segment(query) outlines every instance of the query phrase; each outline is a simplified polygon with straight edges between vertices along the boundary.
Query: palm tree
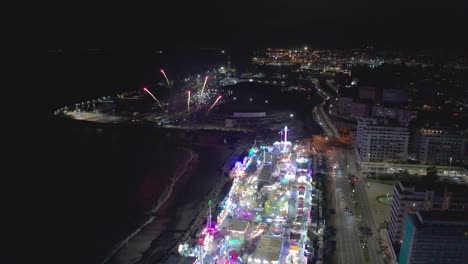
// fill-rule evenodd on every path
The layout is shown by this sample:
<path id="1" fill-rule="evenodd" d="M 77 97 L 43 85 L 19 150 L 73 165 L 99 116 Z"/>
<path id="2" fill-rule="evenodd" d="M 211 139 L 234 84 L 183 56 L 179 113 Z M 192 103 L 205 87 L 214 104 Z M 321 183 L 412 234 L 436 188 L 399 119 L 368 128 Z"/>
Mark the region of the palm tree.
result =
<path id="1" fill-rule="evenodd" d="M 426 175 L 425 180 L 429 182 L 437 182 L 438 178 L 437 172 L 437 168 L 434 166 L 430 167 L 429 167 L 426 169 L 427 171 Z"/>

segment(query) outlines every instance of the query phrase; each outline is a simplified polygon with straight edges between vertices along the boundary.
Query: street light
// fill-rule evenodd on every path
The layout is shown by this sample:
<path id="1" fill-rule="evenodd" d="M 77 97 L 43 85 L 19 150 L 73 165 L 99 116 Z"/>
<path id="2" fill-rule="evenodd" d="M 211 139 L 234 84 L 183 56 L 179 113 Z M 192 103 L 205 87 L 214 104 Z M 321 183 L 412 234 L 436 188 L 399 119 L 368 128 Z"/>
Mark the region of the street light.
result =
<path id="1" fill-rule="evenodd" d="M 448 174 L 449 178 L 451 175 L 451 167 L 452 159 L 454 158 L 450 157 L 449 160 L 449 174 L 448 172 L 449 176 Z"/>

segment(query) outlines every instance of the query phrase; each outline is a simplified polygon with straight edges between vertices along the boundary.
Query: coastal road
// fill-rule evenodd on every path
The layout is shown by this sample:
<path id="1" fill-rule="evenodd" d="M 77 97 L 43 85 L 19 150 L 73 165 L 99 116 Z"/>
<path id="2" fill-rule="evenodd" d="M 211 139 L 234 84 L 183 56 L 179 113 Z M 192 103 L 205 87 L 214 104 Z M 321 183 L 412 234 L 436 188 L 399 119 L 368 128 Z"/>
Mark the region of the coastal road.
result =
<path id="1" fill-rule="evenodd" d="M 329 185 L 331 185 L 330 191 L 331 197 L 329 208 L 335 208 L 337 214 L 330 217 L 334 217 L 336 231 L 336 250 L 337 262 L 341 264 L 354 263 L 360 264 L 364 262 L 361 249 L 358 229 L 355 217 L 349 214 L 344 208 L 352 208 L 351 197 L 352 192 L 347 179 L 347 171 L 343 171 L 343 166 L 347 166 L 343 160 L 337 158 L 334 151 L 330 151 L 327 155 L 329 160 L 328 164 L 336 169 L 330 169 Z M 323 107 L 321 110 L 319 105 L 313 110 L 314 117 L 324 130 L 326 135 L 331 137 L 335 135 L 330 126 L 323 115 Z"/>
<path id="2" fill-rule="evenodd" d="M 340 133 L 332 123 L 328 116 L 325 112 L 324 108 L 325 104 L 325 102 L 318 104 L 317 106 L 319 114 L 322 120 L 326 121 L 325 122 L 326 127 L 332 132 L 332 136 L 339 137 L 340 137 Z"/>
<path id="3" fill-rule="evenodd" d="M 356 184 L 354 194 L 358 203 L 358 205 L 362 221 L 361 225 L 372 229 L 373 235 L 367 241 L 370 263 L 383 264 L 382 254 L 380 252 L 377 240 L 379 233 L 374 221 L 370 205 L 367 197 L 366 188 L 363 180 L 361 177 Z M 344 179 L 344 183 L 342 186 L 344 193 L 349 195 L 344 195 L 345 197 L 351 200 L 351 188 L 347 178 L 348 178 L 348 174 L 359 176 L 360 174 L 356 166 L 354 154 L 351 150 L 336 148 L 332 151 L 332 155 L 337 162 L 341 165 L 342 171 L 342 179 Z M 358 237 L 355 243 L 360 244 L 359 238 Z M 351 205 L 350 200 L 347 204 Z M 359 217 L 357 214 L 353 217 Z M 353 206 L 349 206 L 349 208 L 353 208 Z"/>
<path id="4" fill-rule="evenodd" d="M 312 115 L 316 123 L 320 125 L 324 132 L 326 136 L 333 136 L 333 133 L 329 127 L 326 123 L 326 122 L 321 115 L 319 110 L 319 106 L 317 106 L 313 109 L 312 114 Z"/>
<path id="5" fill-rule="evenodd" d="M 347 179 L 343 174 L 340 162 L 334 159 L 331 155 L 330 164 L 337 169 L 332 169 L 330 176 L 332 187 L 332 203 L 336 211 L 335 220 L 335 226 L 337 231 L 336 236 L 336 252 L 338 255 L 337 262 L 342 264 L 349 263 L 355 263 L 357 264 L 364 263 L 361 251 L 360 244 L 359 235 L 355 216 L 350 214 L 346 208 L 350 209 L 352 208 L 351 197 L 351 189 Z"/>
<path id="6" fill-rule="evenodd" d="M 348 174 L 359 176 L 361 175 L 356 167 L 356 161 L 353 151 L 338 147 L 327 153 L 331 166 L 336 165 L 336 171 L 331 173 L 332 184 L 338 188 L 331 188 L 332 196 L 335 200 L 331 204 L 335 206 L 337 213 L 336 217 L 337 239 L 337 251 L 339 263 L 365 263 L 362 254 L 359 236 L 358 225 L 356 221 L 356 215 L 351 216 L 343 211 L 345 207 L 352 209 L 353 207 L 351 195 L 352 191 L 348 179 Z M 378 235 L 378 230 L 374 222 L 363 180 L 359 179 L 357 184 L 355 193 L 359 208 L 362 223 L 361 225 L 372 229 L 374 237 L 370 237 L 367 241 L 368 243 L 369 263 L 374 263 L 378 264 L 383 263 L 382 256 L 379 251 L 376 239 Z M 329 123 L 322 121 L 322 125 L 329 136 L 333 136 L 335 134 Z M 326 114 L 319 110 L 318 112 L 320 119 L 325 121 Z M 359 256 L 355 255 L 359 252 Z M 343 197 L 343 202 L 340 198 Z"/>
<path id="7" fill-rule="evenodd" d="M 373 235 L 367 241 L 369 257 L 369 263 L 376 264 L 384 263 L 377 241 L 379 234 L 377 227 L 375 223 L 369 202 L 367 196 L 366 188 L 360 172 L 356 166 L 356 159 L 352 150 L 337 147 L 329 154 L 330 164 L 336 163 L 340 172 L 335 178 L 336 182 L 341 188 L 344 200 L 350 209 L 354 207 L 351 202 L 351 188 L 348 179 L 348 175 L 351 174 L 360 177 L 356 184 L 354 194 L 361 214 L 357 217 L 355 214 L 353 218 L 359 217 L 361 222 L 360 225 L 371 228 Z M 343 215 L 338 214 L 337 229 L 337 251 L 340 255 L 339 258 L 340 263 L 350 263 L 346 258 L 350 254 L 346 252 L 352 248 L 346 248 L 346 239 L 340 234 L 340 230 L 346 233 L 346 229 L 343 229 Z M 317 106 L 318 110 L 314 109 L 320 120 L 324 120 L 320 124 L 327 133 L 328 136 L 335 136 L 339 137 L 340 135 L 336 128 L 331 122 L 323 108 L 325 102 Z M 351 238 L 360 249 L 360 241 L 356 221 L 352 222 L 357 232 L 357 237 Z M 326 85 L 335 91 L 335 87 L 327 80 Z M 345 252 L 339 251 L 340 243 L 344 245 L 340 248 L 343 248 Z M 341 211 L 337 206 L 337 212 Z M 333 195 L 336 197 L 336 193 Z"/>

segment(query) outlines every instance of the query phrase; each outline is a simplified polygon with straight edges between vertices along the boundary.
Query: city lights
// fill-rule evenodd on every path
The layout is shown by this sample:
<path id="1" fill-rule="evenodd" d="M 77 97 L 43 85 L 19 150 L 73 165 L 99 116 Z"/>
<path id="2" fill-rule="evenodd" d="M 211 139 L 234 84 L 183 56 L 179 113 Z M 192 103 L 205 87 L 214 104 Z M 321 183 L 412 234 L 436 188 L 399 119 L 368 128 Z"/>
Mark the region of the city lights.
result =
<path id="1" fill-rule="evenodd" d="M 305 246 L 290 246 L 286 252 L 281 252 L 285 234 L 289 236 L 284 226 L 287 221 L 292 221 L 297 224 L 290 231 L 295 243 L 306 244 L 304 239 L 294 234 L 305 233 L 310 223 L 311 209 L 309 204 L 304 203 L 304 199 L 311 199 L 310 192 L 313 186 L 303 182 L 309 182 L 312 178 L 307 169 L 298 170 L 299 164 L 308 164 L 309 160 L 305 156 L 298 159 L 301 163 L 291 159 L 300 148 L 293 149 L 292 144 L 286 144 L 282 141 L 270 146 L 254 147 L 249 150 L 249 155 L 241 162 L 236 162 L 234 167 L 230 173 L 234 180 L 227 196 L 222 203 L 222 209 L 216 217 L 217 225 L 216 229 L 211 233 L 205 228 L 201 231 L 199 241 L 202 241 L 204 254 L 196 254 L 196 248 L 188 249 L 183 243 L 179 247 L 179 251 L 186 255 L 190 254 L 197 256 L 200 263 L 207 263 L 214 257 L 221 259 L 238 260 L 240 249 L 247 243 L 258 241 L 259 245 L 250 260 L 257 263 L 277 263 L 283 254 L 290 257 L 293 263 L 299 263 L 305 261 Z M 262 173 L 268 164 L 261 162 L 267 149 L 277 159 L 276 170 L 285 172 L 279 174 L 280 182 L 274 182 L 265 179 Z M 255 171 L 246 172 L 253 160 L 258 165 Z M 290 204 L 291 197 L 298 197 L 298 203 Z M 261 192 L 266 196 L 266 200 L 257 197 Z M 264 184 L 260 191 L 256 188 L 258 184 Z M 288 179 L 285 186 L 282 179 Z M 283 148 L 285 144 L 287 146 L 286 153 Z M 209 248 L 218 248 L 215 252 Z M 208 217 L 207 223 L 211 222 Z"/>
<path id="2" fill-rule="evenodd" d="M 425 205 L 446 211 L 467 208 L 465 201 L 458 201 L 459 194 L 445 186 L 465 186 L 468 181 L 464 149 L 467 138 L 465 84 L 463 77 L 467 68 L 463 57 L 449 56 L 450 63 L 438 61 L 436 65 L 426 53 L 405 52 L 403 57 L 393 52 L 370 49 L 319 50 L 314 47 L 302 46 L 294 48 L 270 48 L 257 51 L 243 73 L 231 66 L 228 52 L 218 47 L 207 48 L 207 53 L 213 53 L 224 61 L 208 67 L 188 66 L 204 70 L 183 76 L 179 67 L 172 67 L 173 81 L 160 69 L 165 81 L 151 68 L 146 87 L 117 87 L 121 92 L 115 95 L 80 101 L 52 111 L 53 117 L 155 129 L 166 135 L 155 140 L 165 140 L 178 151 L 193 151 L 200 156 L 194 166 L 182 164 L 180 168 L 197 171 L 197 177 L 208 177 L 210 172 L 221 174 L 219 184 L 205 178 L 193 186 L 174 188 L 175 195 L 185 195 L 182 190 L 199 187 L 201 198 L 183 202 L 179 209 L 185 213 L 179 218 L 192 223 L 189 230 L 181 232 L 177 247 L 163 252 L 177 252 L 193 263 L 238 264 L 247 259 L 249 263 L 270 264 L 303 264 L 320 255 L 329 254 L 331 241 L 336 240 L 338 262 L 362 263 L 368 254 L 368 263 L 382 263 L 382 255 L 390 260 L 389 248 L 410 241 L 404 240 L 405 218 L 414 216 L 426 198 L 414 191 L 414 201 L 403 203 L 392 202 L 398 192 L 413 193 L 404 183 L 422 179 L 438 198 L 430 200 L 436 204 L 440 197 L 448 197 L 443 205 Z M 153 214 L 161 201 L 147 193 L 155 189 L 152 181 L 144 179 L 143 198 L 159 204 L 148 204 Z M 163 165 L 176 163 L 186 157 L 177 153 L 166 157 L 175 161 L 160 160 Z M 367 237 L 361 234 L 364 227 L 374 231 L 386 230 Z M 105 137 L 107 128 L 96 128 L 96 134 Z M 395 212 L 406 212 L 396 219 L 390 216 Z M 180 180 L 181 185 L 194 181 Z M 191 213 L 196 219 L 187 219 Z M 137 232 L 147 232 L 144 227 Z"/>

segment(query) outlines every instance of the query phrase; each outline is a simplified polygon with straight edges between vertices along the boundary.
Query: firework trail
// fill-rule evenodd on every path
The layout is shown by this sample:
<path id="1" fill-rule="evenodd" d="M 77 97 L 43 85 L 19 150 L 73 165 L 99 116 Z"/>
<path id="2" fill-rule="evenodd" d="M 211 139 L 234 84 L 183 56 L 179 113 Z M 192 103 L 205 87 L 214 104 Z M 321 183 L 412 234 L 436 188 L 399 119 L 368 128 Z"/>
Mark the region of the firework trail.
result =
<path id="1" fill-rule="evenodd" d="M 208 78 L 208 76 L 206 76 L 205 79 L 202 89 L 202 93 L 203 95 L 204 91 Z"/>
<path id="2" fill-rule="evenodd" d="M 168 87 L 170 87 L 170 82 L 168 78 L 163 69 L 160 70 L 160 71 L 164 76 L 167 83 Z"/>
<path id="3" fill-rule="evenodd" d="M 142 89 L 149 94 L 158 104 L 161 109 L 163 110 L 163 108 L 159 100 L 158 100 L 146 87 Z"/>
<path id="4" fill-rule="evenodd" d="M 218 97 L 215 101 L 211 106 L 207 112 L 208 115 L 213 108 L 218 102 L 222 97 L 223 96 L 218 96 Z"/>
<path id="5" fill-rule="evenodd" d="M 191 91 L 188 91 L 187 107 L 187 110 L 190 114 L 190 107 L 191 95 Z"/>

